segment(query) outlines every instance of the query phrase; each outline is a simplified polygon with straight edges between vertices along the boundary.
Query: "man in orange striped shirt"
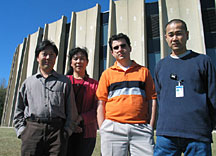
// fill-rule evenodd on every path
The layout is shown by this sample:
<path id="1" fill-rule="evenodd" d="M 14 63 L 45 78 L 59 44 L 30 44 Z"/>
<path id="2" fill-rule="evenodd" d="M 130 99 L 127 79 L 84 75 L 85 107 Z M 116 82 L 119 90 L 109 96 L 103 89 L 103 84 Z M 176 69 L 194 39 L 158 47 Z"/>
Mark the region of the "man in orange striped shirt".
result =
<path id="1" fill-rule="evenodd" d="M 153 137 L 153 129 L 155 120 L 156 106 L 156 94 L 153 80 L 149 70 L 145 67 L 138 64 L 130 58 L 131 47 L 130 40 L 127 35 L 120 33 L 120 34 L 112 36 L 109 41 L 109 45 L 113 56 L 116 60 L 115 64 L 111 67 L 104 71 L 100 79 L 98 88 L 96 93 L 99 101 L 98 104 L 97 114 L 98 124 L 100 129 L 101 141 L 101 151 L 103 156 L 124 156 L 128 154 L 128 150 L 131 155 L 143 156 L 147 155 L 148 156 L 153 155 L 154 142 Z"/>

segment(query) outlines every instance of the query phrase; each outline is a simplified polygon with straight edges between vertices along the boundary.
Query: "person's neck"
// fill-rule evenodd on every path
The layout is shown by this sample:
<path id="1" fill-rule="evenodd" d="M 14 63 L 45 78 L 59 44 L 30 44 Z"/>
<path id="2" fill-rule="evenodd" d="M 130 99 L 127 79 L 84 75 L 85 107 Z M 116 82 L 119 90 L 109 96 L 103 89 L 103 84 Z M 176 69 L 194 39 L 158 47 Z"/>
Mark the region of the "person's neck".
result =
<path id="1" fill-rule="evenodd" d="M 124 61 L 117 61 L 120 65 L 124 67 L 128 67 L 131 66 L 132 62 L 132 60 L 128 59 L 130 60 Z"/>
<path id="2" fill-rule="evenodd" d="M 80 73 L 74 72 L 73 75 L 74 78 L 79 79 L 84 79 L 85 75 L 85 72 Z"/>
<path id="3" fill-rule="evenodd" d="M 47 78 L 52 72 L 52 70 L 46 70 L 40 69 L 40 72 L 44 78 Z"/>
<path id="4" fill-rule="evenodd" d="M 185 50 L 179 51 L 172 51 L 171 55 L 174 56 L 178 56 L 184 54 L 187 50 L 186 48 Z"/>

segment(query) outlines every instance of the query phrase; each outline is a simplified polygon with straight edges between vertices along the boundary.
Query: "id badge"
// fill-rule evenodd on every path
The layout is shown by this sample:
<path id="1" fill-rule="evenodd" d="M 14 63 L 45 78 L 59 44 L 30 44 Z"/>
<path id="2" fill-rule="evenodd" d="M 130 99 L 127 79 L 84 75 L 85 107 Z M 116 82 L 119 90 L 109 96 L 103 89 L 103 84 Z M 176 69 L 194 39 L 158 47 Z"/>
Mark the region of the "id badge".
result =
<path id="1" fill-rule="evenodd" d="M 177 86 L 176 87 L 176 97 L 184 97 L 184 87 L 181 85 Z"/>

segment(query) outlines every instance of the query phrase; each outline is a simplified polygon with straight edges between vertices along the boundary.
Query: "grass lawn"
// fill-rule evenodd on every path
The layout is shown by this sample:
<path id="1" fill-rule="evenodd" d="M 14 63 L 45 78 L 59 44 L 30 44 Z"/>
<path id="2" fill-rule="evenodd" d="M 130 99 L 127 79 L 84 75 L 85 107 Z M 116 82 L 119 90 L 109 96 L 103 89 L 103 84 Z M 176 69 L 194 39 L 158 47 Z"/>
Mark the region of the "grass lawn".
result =
<path id="1" fill-rule="evenodd" d="M 0 156 L 20 156 L 20 149 L 21 143 L 20 139 L 17 139 L 16 137 L 15 130 L 12 128 L 6 128 L 0 127 Z M 100 156 L 100 137 L 98 134 L 96 145 L 94 152 L 92 156 Z M 213 133 L 213 136 L 214 144 L 212 144 L 212 156 L 216 156 L 216 133 Z"/>
<path id="2" fill-rule="evenodd" d="M 12 128 L 0 128 L 0 156 L 20 156 L 20 151 L 21 141 L 16 137 L 15 130 Z"/>

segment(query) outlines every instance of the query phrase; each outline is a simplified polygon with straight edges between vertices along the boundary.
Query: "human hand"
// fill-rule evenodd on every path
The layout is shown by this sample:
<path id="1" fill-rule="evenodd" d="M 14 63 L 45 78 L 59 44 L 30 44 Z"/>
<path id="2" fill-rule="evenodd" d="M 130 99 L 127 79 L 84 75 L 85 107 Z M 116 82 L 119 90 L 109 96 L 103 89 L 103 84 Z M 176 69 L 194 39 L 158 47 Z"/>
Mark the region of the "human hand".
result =
<path id="1" fill-rule="evenodd" d="M 75 133 L 82 133 L 83 131 L 83 129 L 81 127 L 77 126 L 75 130 Z"/>
<path id="2" fill-rule="evenodd" d="M 81 115 L 79 115 L 76 122 L 78 125 L 83 119 Z"/>

